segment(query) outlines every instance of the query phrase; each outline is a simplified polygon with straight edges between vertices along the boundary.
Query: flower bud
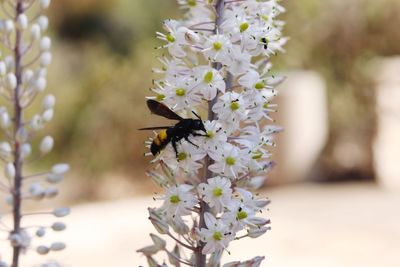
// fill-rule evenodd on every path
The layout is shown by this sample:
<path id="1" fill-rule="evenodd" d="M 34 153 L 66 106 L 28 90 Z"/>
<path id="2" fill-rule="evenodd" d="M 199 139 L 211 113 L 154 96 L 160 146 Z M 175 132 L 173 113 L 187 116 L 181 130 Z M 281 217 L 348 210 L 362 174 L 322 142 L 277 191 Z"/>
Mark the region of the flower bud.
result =
<path id="1" fill-rule="evenodd" d="M 151 246 L 147 246 L 142 248 L 136 251 L 139 253 L 142 253 L 147 256 L 150 256 L 157 253 L 159 250 L 156 246 L 152 245 Z"/>
<path id="2" fill-rule="evenodd" d="M 45 255 L 49 253 L 50 249 L 46 246 L 40 245 L 42 246 L 38 246 L 36 250 L 37 253 L 41 255 Z"/>
<path id="3" fill-rule="evenodd" d="M 35 182 L 37 183 L 32 183 L 30 186 L 29 191 L 32 197 L 38 200 L 43 199 L 45 195 L 45 191 L 42 186 L 39 183 Z"/>
<path id="4" fill-rule="evenodd" d="M 36 234 L 37 237 L 43 237 L 46 233 L 46 231 L 44 227 L 41 227 L 37 229 L 35 234 Z"/>
<path id="5" fill-rule="evenodd" d="M 27 28 L 28 26 L 28 19 L 26 15 L 27 14 L 21 13 L 23 14 L 19 14 L 17 18 L 17 26 L 18 28 L 23 30 Z"/>
<path id="6" fill-rule="evenodd" d="M 14 90 L 17 86 L 17 81 L 16 76 L 12 73 L 8 73 L 6 77 L 6 85 L 9 89 Z"/>
<path id="7" fill-rule="evenodd" d="M 39 130 L 43 128 L 43 124 L 42 117 L 36 114 L 36 115 L 33 116 L 31 120 L 30 126 L 31 126 L 33 130 Z"/>
<path id="8" fill-rule="evenodd" d="M 54 141 L 52 137 L 50 136 L 45 136 L 41 142 L 40 146 L 40 150 L 42 154 L 45 154 L 51 151 L 53 147 L 54 143 Z"/>
<path id="9" fill-rule="evenodd" d="M 39 17 L 37 21 L 37 23 L 38 23 L 40 27 L 42 32 L 46 30 L 48 27 L 49 22 L 47 17 L 43 15 Z"/>
<path id="10" fill-rule="evenodd" d="M 43 121 L 48 122 L 50 122 L 52 119 L 54 115 L 54 113 L 53 109 L 49 109 L 45 111 L 42 115 L 42 117 Z"/>
<path id="11" fill-rule="evenodd" d="M 32 151 L 31 145 L 28 143 L 24 143 L 23 145 L 22 143 L 21 150 L 21 156 L 23 159 L 31 155 Z"/>
<path id="12" fill-rule="evenodd" d="M 34 86 L 37 91 L 42 92 L 44 91 L 47 85 L 47 80 L 43 77 L 38 77 L 36 81 L 35 82 Z"/>
<path id="13" fill-rule="evenodd" d="M 149 208 L 149 219 L 150 221 L 158 232 L 161 234 L 167 234 L 169 231 L 169 226 L 157 212 L 153 209 Z"/>
<path id="14" fill-rule="evenodd" d="M 56 243 L 52 243 L 50 247 L 50 250 L 55 251 L 60 251 L 65 249 L 66 247 L 66 246 L 64 243 L 60 242 L 54 242 Z"/>
<path id="15" fill-rule="evenodd" d="M 4 111 L 0 113 L 0 126 L 2 129 L 6 129 L 10 126 L 11 122 L 9 115 L 5 109 Z"/>
<path id="16" fill-rule="evenodd" d="M 23 76 L 22 79 L 23 83 L 29 83 L 33 77 L 34 75 L 33 71 L 30 69 L 28 69 L 23 72 Z"/>
<path id="17" fill-rule="evenodd" d="M 51 228 L 55 231 L 62 231 L 66 229 L 66 224 L 61 222 L 56 222 L 52 224 Z"/>
<path id="18" fill-rule="evenodd" d="M 57 164 L 52 167 L 52 173 L 55 174 L 60 174 L 58 175 L 64 174 L 69 171 L 70 168 L 68 164 L 60 163 L 61 164 Z"/>
<path id="19" fill-rule="evenodd" d="M 15 66 L 14 58 L 11 56 L 6 56 L 4 59 L 4 61 L 6 65 L 7 71 L 12 72 L 14 70 Z"/>
<path id="20" fill-rule="evenodd" d="M 159 250 L 164 250 L 166 246 L 166 241 L 154 234 L 150 234 L 151 239 L 152 239 L 154 244 L 158 249 Z"/>
<path id="21" fill-rule="evenodd" d="M 47 176 L 46 181 L 53 184 L 61 182 L 64 178 L 63 174 L 54 174 L 52 173 Z"/>
<path id="22" fill-rule="evenodd" d="M 52 54 L 49 52 L 45 52 L 41 54 L 40 59 L 40 63 L 42 67 L 46 67 L 51 64 L 52 58 Z"/>
<path id="23" fill-rule="evenodd" d="M 4 172 L 5 176 L 9 179 L 14 179 L 15 177 L 16 171 L 13 163 L 7 163 L 4 168 Z"/>
<path id="24" fill-rule="evenodd" d="M 53 198 L 57 196 L 59 192 L 57 188 L 53 187 L 49 188 L 47 188 L 45 192 L 45 196 L 48 198 Z"/>
<path id="25" fill-rule="evenodd" d="M 0 155 L 4 158 L 8 158 L 10 155 L 11 157 L 12 149 L 11 145 L 7 142 L 1 142 L 0 145 Z"/>
<path id="26" fill-rule="evenodd" d="M 40 48 L 42 51 L 46 51 L 50 50 L 51 46 L 51 39 L 47 36 L 45 36 L 41 39 L 40 44 Z"/>
<path id="27" fill-rule="evenodd" d="M 250 228 L 248 231 L 248 236 L 251 238 L 257 238 L 262 235 L 266 233 L 266 232 L 272 228 L 268 227 L 262 226 L 264 227 L 258 227 Z"/>
<path id="28" fill-rule="evenodd" d="M 6 75 L 7 70 L 6 65 L 4 61 L 0 61 L 0 76 L 3 77 Z"/>
<path id="29" fill-rule="evenodd" d="M 64 217 L 68 215 L 69 215 L 70 211 L 70 209 L 65 207 L 60 207 L 62 208 L 57 208 L 53 211 L 53 215 L 57 217 Z"/>
<path id="30" fill-rule="evenodd" d="M 40 26 L 36 23 L 31 26 L 30 35 L 30 37 L 32 41 L 35 41 L 39 39 L 41 35 L 41 30 Z"/>
<path id="31" fill-rule="evenodd" d="M 11 20 L 6 20 L 5 23 L 4 28 L 6 33 L 9 34 L 14 30 L 14 22 Z"/>
<path id="32" fill-rule="evenodd" d="M 54 107 L 56 100 L 56 98 L 54 97 L 55 96 L 50 94 L 48 95 L 43 99 L 42 106 L 44 110 L 51 109 Z"/>
<path id="33" fill-rule="evenodd" d="M 51 0 L 40 0 L 40 5 L 42 9 L 46 9 L 50 6 Z"/>

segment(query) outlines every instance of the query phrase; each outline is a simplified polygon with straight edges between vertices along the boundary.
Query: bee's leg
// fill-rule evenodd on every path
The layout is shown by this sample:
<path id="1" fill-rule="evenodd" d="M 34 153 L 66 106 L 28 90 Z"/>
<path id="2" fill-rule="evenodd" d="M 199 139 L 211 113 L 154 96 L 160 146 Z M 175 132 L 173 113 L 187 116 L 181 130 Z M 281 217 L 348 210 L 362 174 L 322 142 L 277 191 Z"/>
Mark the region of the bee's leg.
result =
<path id="1" fill-rule="evenodd" d="M 190 140 L 189 140 L 188 136 L 185 136 L 184 139 L 191 144 L 197 148 L 198 148 L 200 147 L 196 144 L 195 144 Z"/>
<path id="2" fill-rule="evenodd" d="M 178 155 L 177 144 L 176 140 L 173 138 L 171 141 L 172 145 L 176 155 L 176 159 L 179 161 Z"/>
<path id="3" fill-rule="evenodd" d="M 207 135 L 206 134 L 192 133 L 193 136 L 198 136 L 207 137 Z"/>

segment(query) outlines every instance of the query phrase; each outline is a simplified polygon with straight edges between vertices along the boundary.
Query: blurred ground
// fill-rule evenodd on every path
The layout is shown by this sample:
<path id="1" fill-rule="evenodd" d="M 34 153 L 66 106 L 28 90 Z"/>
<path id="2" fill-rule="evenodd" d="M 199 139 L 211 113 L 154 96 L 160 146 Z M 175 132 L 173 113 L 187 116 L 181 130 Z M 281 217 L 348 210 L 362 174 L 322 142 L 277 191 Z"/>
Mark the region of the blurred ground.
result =
<path id="1" fill-rule="evenodd" d="M 370 183 L 342 183 L 327 186 L 323 184 L 309 184 L 274 188 L 264 193 L 272 199 L 269 215 L 272 221 L 272 231 L 262 238 L 251 240 L 244 240 L 234 243 L 230 248 L 232 254 L 229 259 L 246 259 L 259 254 L 267 256 L 267 261 L 261 266 L 292 267 L 396 267 L 400 266 L 399 248 L 400 244 L 400 214 L 398 210 L 400 202 L 400 195 L 393 192 L 384 191 Z M 146 262 L 134 251 L 151 242 L 148 234 L 155 231 L 147 220 L 147 206 L 155 205 L 150 196 L 126 200 L 74 206 L 72 215 L 67 218 L 69 230 L 62 234 L 57 234 L 57 240 L 67 241 L 68 247 L 67 251 L 51 254 L 63 262 L 65 266 L 83 267 L 92 266 L 100 267 L 119 266 L 137 266 Z M 24 266 L 31 266 L 38 259 L 32 252 L 24 258 Z M 0 251 L 5 251 L 3 242 Z"/>

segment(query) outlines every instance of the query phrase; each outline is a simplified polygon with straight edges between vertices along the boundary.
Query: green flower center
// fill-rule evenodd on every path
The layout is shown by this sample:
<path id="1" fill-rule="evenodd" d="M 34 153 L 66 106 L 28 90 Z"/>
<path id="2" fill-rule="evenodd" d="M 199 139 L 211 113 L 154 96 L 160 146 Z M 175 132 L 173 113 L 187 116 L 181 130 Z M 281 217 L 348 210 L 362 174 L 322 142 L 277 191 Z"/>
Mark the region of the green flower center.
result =
<path id="1" fill-rule="evenodd" d="M 225 160 L 227 165 L 233 166 L 233 164 L 234 166 L 236 162 L 235 158 L 228 156 Z"/>
<path id="2" fill-rule="evenodd" d="M 187 0 L 187 4 L 191 7 L 192 7 L 196 6 L 196 0 Z"/>
<path id="3" fill-rule="evenodd" d="M 243 23 L 239 26 L 240 30 L 240 32 L 244 32 L 245 31 L 249 28 L 249 24 L 246 22 L 244 23 Z"/>
<path id="4" fill-rule="evenodd" d="M 265 83 L 261 81 L 262 82 L 259 82 L 255 84 L 255 88 L 259 90 L 264 88 L 265 87 Z"/>
<path id="5" fill-rule="evenodd" d="M 186 94 L 186 90 L 182 88 L 178 88 L 177 90 L 176 88 L 176 95 L 179 96 L 184 96 Z"/>
<path id="6" fill-rule="evenodd" d="M 170 202 L 174 204 L 176 204 L 180 202 L 181 201 L 178 195 L 172 195 L 170 198 Z"/>
<path id="7" fill-rule="evenodd" d="M 157 94 L 156 99 L 157 101 L 161 101 L 165 99 L 166 96 L 163 94 Z"/>
<path id="8" fill-rule="evenodd" d="M 214 240 L 219 241 L 221 241 L 223 236 L 222 233 L 218 232 L 215 232 L 213 235 Z"/>
<path id="9" fill-rule="evenodd" d="M 211 131 L 207 131 L 206 136 L 206 137 L 210 139 L 214 137 L 215 133 Z"/>
<path id="10" fill-rule="evenodd" d="M 268 109 L 269 107 L 269 103 L 265 102 L 267 103 L 264 103 L 263 108 Z"/>
<path id="11" fill-rule="evenodd" d="M 222 47 L 222 43 L 217 41 L 217 43 L 216 41 L 213 45 L 214 50 L 219 51 Z"/>
<path id="12" fill-rule="evenodd" d="M 222 188 L 218 187 L 215 187 L 213 190 L 213 196 L 218 197 L 222 196 L 223 195 L 223 191 Z"/>
<path id="13" fill-rule="evenodd" d="M 262 15 L 261 18 L 266 21 L 269 20 L 269 16 L 265 15 Z"/>
<path id="14" fill-rule="evenodd" d="M 240 107 L 239 103 L 237 102 L 232 102 L 230 106 L 231 110 L 234 111 L 238 110 Z"/>
<path id="15" fill-rule="evenodd" d="M 166 36 L 167 41 L 171 43 L 175 42 L 175 39 L 169 32 Z"/>
<path id="16" fill-rule="evenodd" d="M 184 160 L 187 158 L 187 154 L 183 152 L 180 152 L 178 155 L 178 159 L 179 161 Z"/>
<path id="17" fill-rule="evenodd" d="M 262 158 L 263 154 L 262 152 L 258 151 L 257 151 L 253 153 L 252 158 L 253 159 L 258 159 Z"/>
<path id="18" fill-rule="evenodd" d="M 237 214 L 236 218 L 238 219 L 236 220 L 242 220 L 248 217 L 248 214 L 244 211 L 239 211 Z"/>
<path id="19" fill-rule="evenodd" d="M 213 80 L 213 73 L 214 72 L 210 71 L 206 73 L 204 77 L 204 82 L 208 84 L 212 82 Z"/>

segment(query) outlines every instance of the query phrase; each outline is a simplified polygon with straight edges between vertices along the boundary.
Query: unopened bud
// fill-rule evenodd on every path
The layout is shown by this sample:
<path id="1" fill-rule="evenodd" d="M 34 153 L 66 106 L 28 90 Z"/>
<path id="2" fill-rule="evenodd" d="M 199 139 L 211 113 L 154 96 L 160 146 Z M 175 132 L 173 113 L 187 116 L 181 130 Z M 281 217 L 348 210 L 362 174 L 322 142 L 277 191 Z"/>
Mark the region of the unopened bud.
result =
<path id="1" fill-rule="evenodd" d="M 66 224 L 61 222 L 56 222 L 52 224 L 51 228 L 55 231 L 62 231 L 66 229 Z"/>
<path id="2" fill-rule="evenodd" d="M 6 65 L 4 61 L 0 61 L 0 75 L 1 77 L 5 76 L 5 75 L 7 71 Z"/>
<path id="3" fill-rule="evenodd" d="M 42 32 L 46 30 L 48 27 L 49 21 L 47 17 L 43 15 L 39 17 L 37 21 L 37 23 L 38 23 L 40 27 Z"/>
<path id="4" fill-rule="evenodd" d="M 13 90 L 15 89 L 17 85 L 17 81 L 16 76 L 12 73 L 8 73 L 6 79 L 6 84 L 9 89 Z"/>
<path id="5" fill-rule="evenodd" d="M 41 54 L 40 59 L 40 63 L 42 67 L 46 67 L 46 66 L 50 65 L 50 64 L 52 60 L 52 54 L 49 52 L 45 52 Z"/>
<path id="6" fill-rule="evenodd" d="M 40 48 L 42 51 L 46 51 L 50 50 L 51 46 L 51 39 L 47 36 L 45 36 L 41 39 L 40 44 Z"/>
<path id="7" fill-rule="evenodd" d="M 42 117 L 45 122 L 50 122 L 52 119 L 54 115 L 54 111 L 53 109 L 50 109 L 46 110 L 44 113 L 43 111 Z"/>
<path id="8" fill-rule="evenodd" d="M 160 250 L 161 250 L 165 249 L 166 245 L 166 241 L 154 234 L 150 234 L 150 236 L 155 246 Z"/>
<path id="9" fill-rule="evenodd" d="M 139 253 L 142 253 L 147 256 L 150 256 L 157 253 L 159 250 L 156 246 L 152 245 L 151 246 L 147 246 L 142 248 L 136 251 Z"/>
<path id="10" fill-rule="evenodd" d="M 50 250 L 55 251 L 60 251 L 65 249 L 66 247 L 66 246 L 64 243 L 60 242 L 54 242 L 56 243 L 52 243 L 50 247 Z"/>
<path id="11" fill-rule="evenodd" d="M 6 129 L 10 126 L 11 122 L 9 115 L 5 109 L 4 111 L 0 113 L 0 126 L 2 129 Z"/>
<path id="12" fill-rule="evenodd" d="M 53 215 L 57 217 L 64 217 L 68 215 L 69 215 L 70 211 L 70 209 L 65 207 L 60 207 L 62 208 L 57 208 L 53 211 Z"/>
<path id="13" fill-rule="evenodd" d="M 31 26 L 30 35 L 32 41 L 35 41 L 39 39 L 41 35 L 41 29 L 39 25 L 35 23 Z"/>
<path id="14" fill-rule="evenodd" d="M 7 163 L 4 168 L 4 172 L 6 177 L 9 179 L 14 179 L 15 177 L 16 171 L 13 163 Z"/>
<path id="15" fill-rule="evenodd" d="M 55 99 L 54 95 L 48 94 L 50 95 L 46 95 L 44 99 L 43 98 L 42 106 L 44 110 L 51 109 L 54 107 L 56 101 L 56 97 Z"/>
<path id="16" fill-rule="evenodd" d="M 23 83 L 27 83 L 30 82 L 34 75 L 33 71 L 30 69 L 28 69 L 23 72 L 23 76 L 22 79 Z"/>
<path id="17" fill-rule="evenodd" d="M 32 151 L 31 145 L 28 143 L 24 143 L 23 145 L 22 143 L 21 150 L 21 156 L 23 159 L 31 155 Z"/>
<path id="18" fill-rule="evenodd" d="M 62 163 L 58 164 L 57 164 L 52 167 L 52 173 L 62 175 L 60 174 L 64 174 L 69 171 L 70 168 L 68 164 Z"/>
<path id="19" fill-rule="evenodd" d="M 61 182 L 64 178 L 64 175 L 62 174 L 54 174 L 52 173 L 48 175 L 46 179 L 47 181 L 48 182 L 53 184 Z"/>
<path id="20" fill-rule="evenodd" d="M 42 9 L 46 9 L 50 6 L 51 0 L 40 0 L 40 5 Z"/>
<path id="21" fill-rule="evenodd" d="M 28 26 L 28 19 L 26 15 L 27 14 L 21 13 L 23 14 L 19 14 L 17 18 L 17 27 L 22 30 L 27 28 Z"/>
<path id="22" fill-rule="evenodd" d="M 57 196 L 59 192 L 59 190 L 57 188 L 53 187 L 49 188 L 47 188 L 45 192 L 45 196 L 48 198 L 53 198 Z"/>
<path id="23" fill-rule="evenodd" d="M 36 234 L 37 237 L 43 237 L 46 233 L 46 231 L 44 227 L 41 227 L 37 229 L 35 234 Z"/>
<path id="24" fill-rule="evenodd" d="M 49 253 L 50 250 L 51 249 L 46 246 L 40 245 L 42 246 L 38 246 L 36 250 L 38 254 L 43 255 L 45 255 Z"/>
<path id="25" fill-rule="evenodd" d="M 272 228 L 268 227 L 265 227 L 265 226 L 263 227 L 258 227 L 250 228 L 248 231 L 248 236 L 251 238 L 257 238 L 262 235 L 266 233 L 266 232 Z"/>
<path id="26" fill-rule="evenodd" d="M 45 154 L 51 151 L 53 147 L 54 143 L 54 141 L 52 137 L 50 136 L 45 136 L 41 142 L 40 146 L 40 150 L 42 154 Z"/>
<path id="27" fill-rule="evenodd" d="M 34 85 L 36 90 L 40 92 L 43 92 L 45 89 L 47 85 L 47 80 L 43 77 L 38 77 L 37 80 L 36 80 Z"/>
<path id="28" fill-rule="evenodd" d="M 11 20 L 6 20 L 4 25 L 4 29 L 7 34 L 10 34 L 14 29 L 14 22 Z"/>

